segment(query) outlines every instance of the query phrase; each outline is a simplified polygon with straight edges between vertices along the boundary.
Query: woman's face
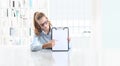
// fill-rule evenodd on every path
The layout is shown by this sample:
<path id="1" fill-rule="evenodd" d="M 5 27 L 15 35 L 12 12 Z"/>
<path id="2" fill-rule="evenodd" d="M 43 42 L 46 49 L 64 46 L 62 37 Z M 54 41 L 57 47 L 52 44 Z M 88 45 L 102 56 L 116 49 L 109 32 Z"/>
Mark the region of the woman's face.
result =
<path id="1" fill-rule="evenodd" d="M 42 17 L 39 21 L 38 19 L 38 23 L 43 31 L 49 31 L 49 23 L 47 18 L 46 17 Z"/>

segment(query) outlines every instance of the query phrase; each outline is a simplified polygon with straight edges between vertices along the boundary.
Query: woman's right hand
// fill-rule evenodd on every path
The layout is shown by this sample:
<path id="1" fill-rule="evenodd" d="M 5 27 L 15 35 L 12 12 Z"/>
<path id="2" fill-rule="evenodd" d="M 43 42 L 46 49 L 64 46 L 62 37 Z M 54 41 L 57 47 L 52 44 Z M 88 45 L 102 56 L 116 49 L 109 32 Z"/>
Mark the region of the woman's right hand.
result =
<path id="1" fill-rule="evenodd" d="M 41 48 L 50 48 L 54 47 L 55 43 L 55 40 L 51 40 L 47 43 L 42 45 L 44 46 Z"/>
<path id="2" fill-rule="evenodd" d="M 54 47 L 55 43 L 55 40 L 51 40 L 47 43 L 51 46 L 49 46 L 50 48 Z"/>

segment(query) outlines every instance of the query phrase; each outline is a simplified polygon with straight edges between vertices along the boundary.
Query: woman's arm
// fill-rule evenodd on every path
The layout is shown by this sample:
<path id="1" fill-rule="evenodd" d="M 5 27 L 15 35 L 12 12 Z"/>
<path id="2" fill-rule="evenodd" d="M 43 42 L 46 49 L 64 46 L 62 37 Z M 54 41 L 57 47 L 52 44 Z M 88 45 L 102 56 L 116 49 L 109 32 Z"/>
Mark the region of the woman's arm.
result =
<path id="1" fill-rule="evenodd" d="M 42 45 L 43 50 L 45 48 L 52 48 L 55 44 L 55 40 L 53 40 L 49 41 L 49 42 Z"/>
<path id="2" fill-rule="evenodd" d="M 31 44 L 31 51 L 37 51 L 42 49 L 42 43 L 39 41 L 37 36 L 34 36 Z"/>
<path id="3" fill-rule="evenodd" d="M 42 45 L 42 47 L 43 49 L 48 48 L 52 48 L 55 44 L 55 40 L 53 40 L 49 41 L 49 42 Z M 69 37 L 67 39 L 69 43 L 71 40 L 71 38 Z"/>

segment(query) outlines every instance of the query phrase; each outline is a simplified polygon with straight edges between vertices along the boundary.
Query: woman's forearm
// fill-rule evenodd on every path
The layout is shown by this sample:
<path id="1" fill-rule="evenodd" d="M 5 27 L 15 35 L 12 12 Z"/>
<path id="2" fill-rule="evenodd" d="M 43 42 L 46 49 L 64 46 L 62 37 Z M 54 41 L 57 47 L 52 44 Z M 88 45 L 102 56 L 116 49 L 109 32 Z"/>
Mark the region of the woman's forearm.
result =
<path id="1" fill-rule="evenodd" d="M 42 45 L 42 47 L 43 49 L 48 48 L 53 48 L 49 45 L 51 45 L 49 42 Z"/>
<path id="2" fill-rule="evenodd" d="M 45 48 L 52 48 L 55 44 L 55 40 L 51 40 L 47 43 L 43 44 L 42 48 L 44 49 Z"/>

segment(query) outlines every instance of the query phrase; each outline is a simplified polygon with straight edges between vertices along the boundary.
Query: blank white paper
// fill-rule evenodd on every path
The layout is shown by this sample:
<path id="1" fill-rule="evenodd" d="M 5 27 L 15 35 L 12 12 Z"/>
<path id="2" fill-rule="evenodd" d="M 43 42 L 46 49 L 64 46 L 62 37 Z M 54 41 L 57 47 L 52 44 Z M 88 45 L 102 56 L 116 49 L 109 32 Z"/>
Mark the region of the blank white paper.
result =
<path id="1" fill-rule="evenodd" d="M 58 30 L 54 29 L 52 31 L 52 39 L 56 40 L 55 41 L 55 46 L 51 49 L 54 50 L 68 50 L 68 40 L 67 42 L 68 34 L 68 29 L 64 29 L 64 31 L 61 27 L 61 29 L 56 29 Z"/>

